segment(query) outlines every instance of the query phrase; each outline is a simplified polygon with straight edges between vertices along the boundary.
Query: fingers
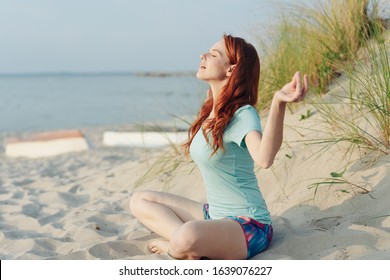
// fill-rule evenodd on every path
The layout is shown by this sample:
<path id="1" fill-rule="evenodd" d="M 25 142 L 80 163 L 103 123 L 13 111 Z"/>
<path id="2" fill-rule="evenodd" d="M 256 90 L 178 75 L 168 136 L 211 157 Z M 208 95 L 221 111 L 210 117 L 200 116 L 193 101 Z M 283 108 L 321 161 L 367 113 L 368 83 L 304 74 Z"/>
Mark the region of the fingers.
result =
<path id="1" fill-rule="evenodd" d="M 298 70 L 294 75 L 291 82 L 292 87 L 295 89 L 297 85 L 297 80 L 298 80 L 300 75 Z"/>
<path id="2" fill-rule="evenodd" d="M 300 71 L 297 71 L 294 75 L 290 83 L 286 84 L 281 90 L 277 92 L 277 95 L 280 101 L 285 102 L 298 102 L 303 101 L 309 88 L 308 76 L 309 75 L 305 74 L 302 81 L 301 75 Z"/>
<path id="3" fill-rule="evenodd" d="M 299 71 L 297 71 L 294 76 L 294 77 L 296 81 L 296 91 L 301 92 L 302 88 L 301 77 L 301 75 Z"/>
<path id="4" fill-rule="evenodd" d="M 301 101 L 302 93 L 302 86 L 300 72 L 298 71 L 294 74 L 292 82 L 293 86 L 293 94 L 292 94 L 290 102 L 297 102 Z"/>
<path id="5" fill-rule="evenodd" d="M 295 74 L 293 79 L 296 81 L 296 88 L 294 94 L 294 101 L 297 102 L 304 100 L 305 97 L 308 90 L 308 78 L 307 74 L 304 75 L 303 84 L 303 88 L 302 85 L 301 75 L 299 71 L 298 70 Z"/>

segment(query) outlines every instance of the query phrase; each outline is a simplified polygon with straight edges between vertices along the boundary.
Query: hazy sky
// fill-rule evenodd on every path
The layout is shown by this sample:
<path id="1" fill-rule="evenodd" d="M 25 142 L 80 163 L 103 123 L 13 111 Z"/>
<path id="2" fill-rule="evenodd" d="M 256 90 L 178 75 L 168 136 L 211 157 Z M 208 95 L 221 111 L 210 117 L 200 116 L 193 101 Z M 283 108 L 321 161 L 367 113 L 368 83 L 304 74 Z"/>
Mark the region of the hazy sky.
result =
<path id="1" fill-rule="evenodd" d="M 209 49 L 213 43 L 220 39 L 224 32 L 246 38 L 255 45 L 251 30 L 273 17 L 267 4 L 273 1 L 251 0 L 79 0 L 0 0 L 0 73 L 40 72 L 53 71 L 161 71 L 196 70 L 200 53 Z"/>

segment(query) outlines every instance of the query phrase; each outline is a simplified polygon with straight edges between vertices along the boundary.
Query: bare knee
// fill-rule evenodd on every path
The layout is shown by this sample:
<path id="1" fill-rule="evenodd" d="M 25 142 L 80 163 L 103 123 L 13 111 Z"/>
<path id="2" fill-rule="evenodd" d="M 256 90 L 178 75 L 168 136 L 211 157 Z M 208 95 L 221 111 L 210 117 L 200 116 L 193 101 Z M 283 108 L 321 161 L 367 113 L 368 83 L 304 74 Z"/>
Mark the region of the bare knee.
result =
<path id="1" fill-rule="evenodd" d="M 144 209 L 143 204 L 148 201 L 152 201 L 151 192 L 147 191 L 138 191 L 134 193 L 133 193 L 131 197 L 129 202 L 129 206 L 130 210 L 135 217 L 140 217 L 138 216 L 142 215 L 143 209 Z"/>

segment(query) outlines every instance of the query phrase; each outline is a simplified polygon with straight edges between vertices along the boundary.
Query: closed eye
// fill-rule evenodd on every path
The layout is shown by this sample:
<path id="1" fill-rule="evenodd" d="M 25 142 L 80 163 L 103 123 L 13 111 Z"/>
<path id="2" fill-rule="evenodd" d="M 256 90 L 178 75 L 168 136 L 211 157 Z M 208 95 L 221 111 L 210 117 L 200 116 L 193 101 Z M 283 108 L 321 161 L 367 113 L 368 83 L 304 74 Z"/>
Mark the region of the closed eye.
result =
<path id="1" fill-rule="evenodd" d="M 218 55 L 222 56 L 221 52 L 219 50 L 215 49 L 211 49 L 210 52 L 210 53 L 213 57 L 217 57 L 217 55 Z"/>

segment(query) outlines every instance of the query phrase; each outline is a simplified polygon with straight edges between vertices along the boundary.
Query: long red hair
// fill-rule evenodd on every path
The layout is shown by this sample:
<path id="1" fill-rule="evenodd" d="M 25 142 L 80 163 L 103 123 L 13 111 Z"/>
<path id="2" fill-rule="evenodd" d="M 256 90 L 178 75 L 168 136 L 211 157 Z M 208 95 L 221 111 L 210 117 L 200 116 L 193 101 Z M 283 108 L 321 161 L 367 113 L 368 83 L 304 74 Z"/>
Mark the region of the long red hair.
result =
<path id="1" fill-rule="evenodd" d="M 206 99 L 199 112 L 196 119 L 190 127 L 188 131 L 188 141 L 182 145 L 188 156 L 191 143 L 198 130 L 203 126 L 203 134 L 208 143 L 210 138 L 206 135 L 211 132 L 212 140 L 212 144 L 213 152 L 211 156 L 215 154 L 220 147 L 223 151 L 223 133 L 229 122 L 232 118 L 237 109 L 245 105 L 250 105 L 255 106 L 258 100 L 258 88 L 260 73 L 260 61 L 256 49 L 250 44 L 243 39 L 238 37 L 234 37 L 230 35 L 223 36 L 227 56 L 231 65 L 236 65 L 226 85 L 222 88 L 215 106 L 214 117 L 205 123 L 213 108 L 214 101 L 212 95 Z"/>

